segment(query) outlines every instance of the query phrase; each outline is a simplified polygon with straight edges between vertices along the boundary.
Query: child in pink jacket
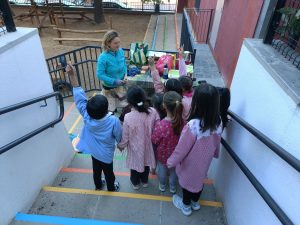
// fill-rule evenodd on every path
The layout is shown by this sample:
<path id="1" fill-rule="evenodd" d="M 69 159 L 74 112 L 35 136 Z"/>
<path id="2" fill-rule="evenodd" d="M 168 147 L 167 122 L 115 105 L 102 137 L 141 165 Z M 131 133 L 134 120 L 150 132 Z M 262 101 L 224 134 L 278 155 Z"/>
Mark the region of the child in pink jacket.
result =
<path id="1" fill-rule="evenodd" d="M 174 150 L 179 140 L 180 134 L 184 125 L 184 121 L 182 118 L 183 105 L 182 104 L 182 98 L 176 91 L 170 91 L 166 92 L 163 98 L 163 105 L 167 112 L 167 116 L 156 124 L 154 130 L 152 134 L 152 141 L 157 147 L 157 152 L 156 150 L 157 158 L 158 173 L 159 183 L 159 190 L 164 192 L 166 187 L 167 174 L 170 173 L 169 180 L 170 193 L 176 193 L 177 176 L 176 175 L 175 168 L 167 169 L 166 163 L 168 159 Z"/>
<path id="2" fill-rule="evenodd" d="M 206 177 L 209 167 L 213 158 L 218 156 L 220 144 L 222 128 L 221 120 L 219 114 L 219 94 L 216 88 L 209 84 L 205 83 L 198 86 L 195 90 L 192 101 L 191 112 L 188 123 L 184 128 L 181 134 L 178 144 L 170 157 L 167 161 L 167 165 L 169 168 L 176 167 L 176 171 L 183 194 L 183 199 L 177 195 L 173 195 L 173 204 L 182 211 L 183 214 L 187 216 L 192 214 L 192 210 L 199 210 L 200 208 L 198 201 L 203 188 L 203 182 Z"/>
<path id="3" fill-rule="evenodd" d="M 188 119 L 190 110 L 191 108 L 191 104 L 194 91 L 193 88 L 193 83 L 192 78 L 191 78 L 188 76 L 182 76 L 179 78 L 179 82 L 181 83 L 183 93 L 182 94 L 183 100 L 182 98 L 183 108 L 184 106 L 183 112 L 183 116 L 182 116 L 185 121 Z"/>
<path id="4" fill-rule="evenodd" d="M 132 107 L 131 112 L 127 113 L 124 118 L 122 138 L 121 142 L 117 145 L 120 150 L 127 148 L 128 152 L 126 161 L 126 165 L 130 170 L 130 178 L 132 185 L 133 189 L 138 190 L 140 186 L 147 187 L 148 185 L 148 179 L 150 168 L 154 169 L 156 166 L 155 157 L 151 140 L 151 135 L 153 131 L 155 123 L 160 120 L 159 116 L 155 109 L 148 106 L 146 102 L 146 96 L 144 92 L 141 88 L 137 86 L 133 86 L 128 89 L 127 94 L 127 101 Z"/>

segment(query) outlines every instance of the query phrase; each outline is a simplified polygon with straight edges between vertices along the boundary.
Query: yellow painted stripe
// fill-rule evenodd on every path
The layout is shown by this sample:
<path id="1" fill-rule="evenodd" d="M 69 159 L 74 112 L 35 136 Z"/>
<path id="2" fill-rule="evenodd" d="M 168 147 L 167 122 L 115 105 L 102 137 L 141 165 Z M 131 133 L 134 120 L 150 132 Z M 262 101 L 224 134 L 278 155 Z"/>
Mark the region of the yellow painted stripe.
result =
<path id="1" fill-rule="evenodd" d="M 143 42 L 145 42 L 147 37 L 149 28 L 152 20 L 152 15 L 151 15 L 149 20 L 146 32 L 144 37 Z"/>
<path id="2" fill-rule="evenodd" d="M 63 119 L 63 121 L 66 119 L 69 114 L 75 107 L 75 104 L 74 101 L 65 113 Z"/>
<path id="3" fill-rule="evenodd" d="M 80 114 L 76 119 L 71 128 L 69 129 L 68 133 L 72 133 L 75 128 L 81 119 L 82 117 Z"/>
<path id="4" fill-rule="evenodd" d="M 103 196 L 120 197 L 138 199 L 152 200 L 170 202 L 172 201 L 172 198 L 168 196 L 151 195 L 145 194 L 128 193 L 124 192 L 117 192 L 99 191 L 83 189 L 65 188 L 59 187 L 43 186 L 43 191 L 53 192 L 66 193 L 78 194 L 97 195 Z M 200 200 L 199 203 L 204 206 L 219 207 L 223 207 L 223 204 L 220 202 L 212 201 Z"/>

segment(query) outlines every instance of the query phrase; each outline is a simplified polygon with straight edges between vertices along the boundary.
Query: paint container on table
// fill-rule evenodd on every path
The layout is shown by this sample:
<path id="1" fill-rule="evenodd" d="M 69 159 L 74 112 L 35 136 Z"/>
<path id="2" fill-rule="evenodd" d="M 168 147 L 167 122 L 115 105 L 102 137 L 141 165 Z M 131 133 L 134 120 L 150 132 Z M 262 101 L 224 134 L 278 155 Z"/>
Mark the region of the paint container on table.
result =
<path id="1" fill-rule="evenodd" d="M 162 78 L 164 79 L 168 79 L 168 74 L 169 70 L 168 72 L 168 67 L 166 63 L 163 70 L 163 74 Z"/>

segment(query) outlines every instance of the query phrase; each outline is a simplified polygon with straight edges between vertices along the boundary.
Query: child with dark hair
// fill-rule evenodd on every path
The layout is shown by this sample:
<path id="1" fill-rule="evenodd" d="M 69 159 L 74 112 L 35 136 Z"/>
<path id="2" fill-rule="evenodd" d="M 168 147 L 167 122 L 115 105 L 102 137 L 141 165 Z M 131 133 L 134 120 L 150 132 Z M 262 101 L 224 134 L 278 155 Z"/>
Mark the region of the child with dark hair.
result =
<path id="1" fill-rule="evenodd" d="M 159 183 L 159 190 L 163 192 L 165 191 L 167 174 L 169 171 L 169 185 L 171 194 L 176 192 L 177 175 L 176 175 L 175 168 L 168 169 L 166 164 L 168 159 L 173 152 L 179 140 L 180 134 L 182 129 L 184 125 L 184 121 L 182 118 L 183 107 L 182 102 L 182 97 L 178 93 L 174 91 L 170 91 L 165 94 L 163 98 L 163 105 L 167 112 L 167 116 L 155 125 L 155 128 L 152 134 L 152 140 L 153 144 L 157 145 L 157 160 Z"/>
<path id="2" fill-rule="evenodd" d="M 174 91 L 181 95 L 181 97 L 183 93 L 182 88 L 182 86 L 179 80 L 178 79 L 170 78 L 172 79 L 168 79 L 165 83 L 165 90 L 166 92 L 170 91 Z"/>
<path id="3" fill-rule="evenodd" d="M 153 148 L 151 141 L 151 136 L 155 123 L 159 120 L 159 116 L 155 109 L 149 106 L 146 101 L 146 97 L 145 92 L 141 88 L 137 86 L 133 86 L 128 89 L 127 94 L 127 101 L 132 107 L 131 112 L 126 114 L 124 118 L 122 139 L 118 146 L 121 151 L 127 147 L 128 152 L 126 161 L 126 165 L 130 170 L 130 178 L 132 186 L 135 190 L 139 189 L 141 182 L 143 187 L 148 187 L 148 179 L 150 168 L 155 168 L 155 158 Z"/>
<path id="4" fill-rule="evenodd" d="M 152 97 L 151 101 L 153 106 L 158 113 L 160 117 L 160 121 L 161 120 L 166 117 L 167 114 L 163 106 L 163 98 L 164 94 L 162 93 L 155 93 Z"/>
<path id="5" fill-rule="evenodd" d="M 76 146 L 80 151 L 90 153 L 92 157 L 93 173 L 93 177 L 96 190 L 102 190 L 104 182 L 101 177 L 102 170 L 104 173 L 108 191 L 119 191 L 119 182 L 115 181 L 115 176 L 113 170 L 113 159 L 115 148 L 115 142 L 120 142 L 121 138 L 122 130 L 120 122 L 118 118 L 108 113 L 108 102 L 106 97 L 102 95 L 96 95 L 89 100 L 87 100 L 84 90 L 78 85 L 78 82 L 74 67 L 69 63 L 66 68 L 67 73 L 70 79 L 73 89 L 74 100 L 77 108 L 84 120 L 84 125 L 81 134 L 79 143 Z"/>
<path id="6" fill-rule="evenodd" d="M 153 58 L 151 57 L 149 57 L 148 62 L 149 62 L 149 66 L 153 80 L 154 87 L 155 91 L 155 93 L 163 93 L 169 91 L 175 91 L 181 95 L 182 95 L 182 88 L 181 84 L 178 80 L 173 78 L 169 79 L 165 82 L 165 84 L 162 83 L 161 78 L 155 66 L 155 63 Z"/>
<path id="7" fill-rule="evenodd" d="M 167 165 L 169 168 L 176 167 L 176 171 L 179 181 L 179 183 L 182 188 L 183 198 L 173 194 L 173 204 L 186 216 L 191 215 L 192 210 L 199 210 L 200 206 L 198 202 L 203 188 L 203 182 L 206 177 L 208 169 L 214 156 L 218 158 L 222 129 L 222 125 L 219 113 L 219 106 L 220 98 L 217 88 L 209 84 L 204 83 L 199 85 L 195 90 L 192 101 L 191 111 L 188 124 L 183 129 L 178 143 L 173 153 L 167 161 Z"/>
<path id="8" fill-rule="evenodd" d="M 182 97 L 183 96 L 182 102 L 184 107 L 183 114 L 183 119 L 186 120 L 188 119 L 190 110 L 191 108 L 191 104 L 194 91 L 193 90 L 193 83 L 192 78 L 191 78 L 188 76 L 182 76 L 179 78 L 179 82 L 181 83 L 183 93 Z"/>
<path id="9" fill-rule="evenodd" d="M 228 115 L 228 109 L 230 105 L 230 90 L 227 88 L 217 88 L 219 92 L 220 96 L 220 114 L 223 126 L 224 129 L 227 125 L 229 120 Z"/>

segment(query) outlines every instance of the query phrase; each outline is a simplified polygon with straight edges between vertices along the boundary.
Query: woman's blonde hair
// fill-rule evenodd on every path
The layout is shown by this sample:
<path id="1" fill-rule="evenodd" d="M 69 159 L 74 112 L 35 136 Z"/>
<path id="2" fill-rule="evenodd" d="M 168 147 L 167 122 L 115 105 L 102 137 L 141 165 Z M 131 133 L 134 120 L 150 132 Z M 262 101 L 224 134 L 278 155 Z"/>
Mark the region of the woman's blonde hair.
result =
<path id="1" fill-rule="evenodd" d="M 117 33 L 115 30 L 111 30 L 107 32 L 104 35 L 102 45 L 102 47 L 106 52 L 109 48 L 109 46 L 108 46 L 114 38 L 119 37 L 118 31 Z"/>

